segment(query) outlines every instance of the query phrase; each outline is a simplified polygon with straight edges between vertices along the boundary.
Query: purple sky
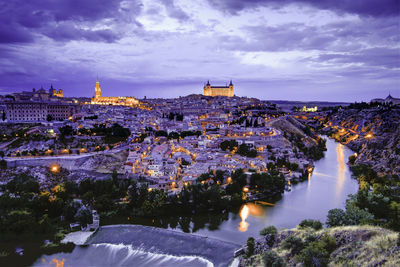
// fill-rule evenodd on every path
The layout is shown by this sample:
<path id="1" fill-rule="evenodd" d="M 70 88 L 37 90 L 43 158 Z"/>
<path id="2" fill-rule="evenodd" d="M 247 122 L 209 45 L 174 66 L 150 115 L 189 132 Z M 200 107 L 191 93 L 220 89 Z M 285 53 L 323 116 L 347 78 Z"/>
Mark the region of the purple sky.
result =
<path id="1" fill-rule="evenodd" d="M 352 101 L 368 100 L 378 97 L 386 97 L 389 92 L 396 97 L 400 97 L 400 0 L 189 0 L 9 0 L 0 2 L 0 94 L 43 87 L 47 90 L 51 83 L 57 88 L 63 88 L 65 96 L 93 96 L 97 73 L 105 96 L 119 95 L 140 97 L 175 97 L 195 93 L 202 93 L 203 84 L 208 80 L 213 84 L 224 84 L 233 79 L 236 95 L 257 97 L 263 99 Z"/>

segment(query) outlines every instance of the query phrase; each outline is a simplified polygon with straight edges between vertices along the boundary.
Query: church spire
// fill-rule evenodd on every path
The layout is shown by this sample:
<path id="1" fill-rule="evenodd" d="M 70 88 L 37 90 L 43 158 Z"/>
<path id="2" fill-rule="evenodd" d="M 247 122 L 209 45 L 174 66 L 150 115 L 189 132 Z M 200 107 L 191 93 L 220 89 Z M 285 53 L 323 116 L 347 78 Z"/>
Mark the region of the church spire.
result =
<path id="1" fill-rule="evenodd" d="M 101 96 L 101 88 L 98 80 L 98 76 L 96 79 L 95 94 L 95 98 L 100 98 Z"/>

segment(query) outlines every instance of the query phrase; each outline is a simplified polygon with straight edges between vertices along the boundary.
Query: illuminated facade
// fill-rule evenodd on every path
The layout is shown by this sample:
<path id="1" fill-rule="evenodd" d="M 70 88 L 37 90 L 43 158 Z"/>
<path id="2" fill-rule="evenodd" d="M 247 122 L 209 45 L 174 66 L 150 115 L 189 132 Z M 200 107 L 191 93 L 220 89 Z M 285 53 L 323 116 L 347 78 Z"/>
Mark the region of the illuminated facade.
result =
<path id="1" fill-rule="evenodd" d="M 318 108 L 317 106 L 308 108 L 306 106 L 302 106 L 304 107 L 300 110 L 303 112 L 317 112 Z"/>
<path id="2" fill-rule="evenodd" d="M 203 91 L 203 95 L 206 96 L 220 96 L 233 97 L 234 93 L 233 92 L 233 84 L 231 80 L 230 83 L 228 86 L 211 86 L 209 82 L 209 80 L 205 86 L 204 85 Z"/>
<path id="3" fill-rule="evenodd" d="M 96 80 L 95 92 L 94 96 L 91 100 L 91 104 L 108 105 L 112 105 L 133 106 L 137 106 L 140 104 L 139 100 L 138 100 L 133 97 L 107 97 L 101 96 L 101 88 L 98 80 Z"/>
<path id="4" fill-rule="evenodd" d="M 52 84 L 49 90 L 49 95 L 52 96 L 58 97 L 62 98 L 63 96 L 63 90 L 61 89 L 57 90 L 53 88 L 53 86 Z"/>
<path id="5" fill-rule="evenodd" d="M 6 107 L 6 116 L 8 121 L 13 122 L 26 122 L 43 121 L 47 120 L 47 116 L 50 115 L 53 120 L 63 120 L 67 119 L 71 116 L 79 111 L 79 106 L 77 105 L 59 102 L 55 102 L 47 101 L 49 102 L 21 101 L 10 101 L 5 103 Z"/>

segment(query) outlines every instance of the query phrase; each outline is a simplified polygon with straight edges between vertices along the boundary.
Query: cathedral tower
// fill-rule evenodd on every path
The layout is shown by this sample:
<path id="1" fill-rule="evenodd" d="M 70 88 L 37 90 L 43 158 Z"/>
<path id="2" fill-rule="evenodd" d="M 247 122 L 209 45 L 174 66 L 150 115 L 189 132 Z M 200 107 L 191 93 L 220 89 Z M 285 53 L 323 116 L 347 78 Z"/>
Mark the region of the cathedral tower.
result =
<path id="1" fill-rule="evenodd" d="M 95 93 L 94 98 L 97 99 L 101 97 L 101 90 L 100 85 L 98 79 L 96 79 Z"/>

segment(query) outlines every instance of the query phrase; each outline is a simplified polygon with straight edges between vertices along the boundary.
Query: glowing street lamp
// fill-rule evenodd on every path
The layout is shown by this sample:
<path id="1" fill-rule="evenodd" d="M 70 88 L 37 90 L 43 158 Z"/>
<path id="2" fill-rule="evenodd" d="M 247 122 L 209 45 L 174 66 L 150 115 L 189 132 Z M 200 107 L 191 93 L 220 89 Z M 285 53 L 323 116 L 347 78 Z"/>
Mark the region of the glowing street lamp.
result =
<path id="1" fill-rule="evenodd" d="M 55 164 L 52 164 L 50 167 L 50 171 L 54 173 L 55 173 L 59 172 L 60 168 L 59 165 Z"/>

